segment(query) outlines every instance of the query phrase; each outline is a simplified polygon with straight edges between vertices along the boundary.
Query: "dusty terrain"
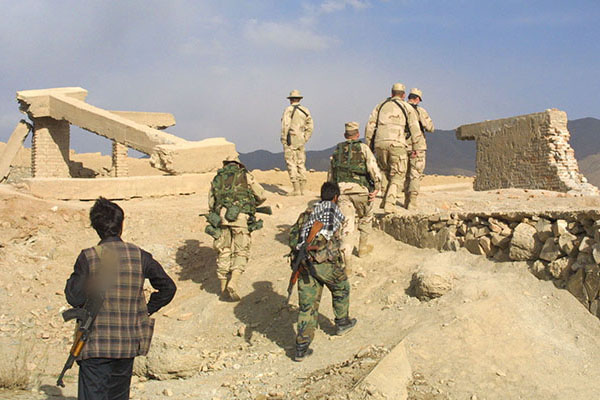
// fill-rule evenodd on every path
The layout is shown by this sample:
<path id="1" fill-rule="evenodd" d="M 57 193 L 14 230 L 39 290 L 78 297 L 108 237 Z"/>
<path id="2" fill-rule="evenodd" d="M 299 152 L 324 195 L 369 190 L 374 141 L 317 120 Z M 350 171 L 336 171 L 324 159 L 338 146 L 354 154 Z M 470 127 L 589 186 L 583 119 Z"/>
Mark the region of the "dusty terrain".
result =
<path id="1" fill-rule="evenodd" d="M 284 304 L 289 270 L 287 259 L 287 230 L 310 199 L 314 199 L 325 173 L 310 173 L 310 196 L 286 197 L 279 195 L 289 190 L 286 173 L 256 171 L 257 178 L 266 187 L 274 215 L 264 217 L 265 228 L 253 234 L 252 256 L 242 283 L 243 298 L 239 303 L 219 302 L 212 239 L 203 232 L 205 221 L 196 215 L 206 209 L 206 194 L 150 199 L 136 199 L 120 202 L 126 213 L 124 238 L 152 252 L 179 285 L 174 302 L 158 313 L 153 351 L 163 351 L 165 366 L 178 356 L 180 371 L 165 371 L 168 381 L 134 377 L 132 399 L 184 398 L 201 399 L 338 399 L 355 398 L 352 389 L 383 356 L 403 339 L 414 375 L 408 398 L 419 399 L 567 399 L 596 398 L 600 383 L 600 321 L 589 313 L 569 293 L 531 275 L 525 263 L 496 263 L 463 251 L 446 253 L 409 247 L 378 231 L 374 235 L 375 252 L 367 259 L 358 259 L 351 278 L 351 312 L 360 322 L 346 337 L 333 336 L 331 297 L 326 291 L 322 300 L 320 327 L 312 347 L 316 353 L 303 363 L 292 362 L 296 310 Z M 2 399 L 75 399 L 77 366 L 69 372 L 63 391 L 53 385 L 67 354 L 74 326 L 62 322 L 59 312 L 67 306 L 62 291 L 79 250 L 98 241 L 86 218 L 90 202 L 51 202 L 37 200 L 14 190 L 12 186 L 0 185 L 0 345 L 9 365 L 17 352 L 35 379 L 29 391 L 0 392 Z M 427 176 L 420 211 L 530 207 L 600 207 L 600 200 L 540 191 L 507 190 L 476 193 L 469 189 L 471 178 Z M 408 293 L 414 271 L 431 269 L 452 278 L 452 291 L 437 299 L 422 302 Z"/>

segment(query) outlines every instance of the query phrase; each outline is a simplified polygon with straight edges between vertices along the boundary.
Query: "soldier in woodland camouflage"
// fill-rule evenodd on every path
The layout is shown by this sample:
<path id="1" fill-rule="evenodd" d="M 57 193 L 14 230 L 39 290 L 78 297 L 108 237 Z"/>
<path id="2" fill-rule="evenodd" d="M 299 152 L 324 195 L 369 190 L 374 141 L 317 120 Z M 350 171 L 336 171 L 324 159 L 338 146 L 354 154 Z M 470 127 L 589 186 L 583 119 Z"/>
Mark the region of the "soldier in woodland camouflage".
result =
<path id="1" fill-rule="evenodd" d="M 338 144 L 331 158 L 331 163 L 328 175 L 328 181 L 337 183 L 340 188 L 339 206 L 346 219 L 346 223 L 342 231 L 342 248 L 347 274 L 350 270 L 353 246 L 352 235 L 355 229 L 355 216 L 358 217 L 358 228 L 360 235 L 358 250 L 358 257 L 364 257 L 372 251 L 373 246 L 368 244 L 368 236 L 372 230 L 373 210 L 374 199 L 380 188 L 381 182 L 381 174 L 375 158 L 368 146 L 360 141 L 359 123 L 355 122 L 349 122 L 345 124 L 344 142 Z"/>
<path id="2" fill-rule="evenodd" d="M 262 220 L 256 220 L 255 215 L 256 207 L 265 201 L 266 197 L 263 188 L 238 160 L 234 157 L 226 159 L 212 182 L 208 198 L 210 212 L 208 218 L 211 223 L 206 230 L 214 239 L 213 246 L 218 253 L 217 262 L 217 275 L 220 281 L 221 296 L 229 295 L 230 299 L 236 301 L 240 300 L 238 289 L 238 281 L 245 268 L 250 254 L 251 232 L 262 227 Z"/>
<path id="3" fill-rule="evenodd" d="M 313 352 L 308 348 L 314 337 L 317 324 L 318 313 L 323 286 L 331 290 L 337 335 L 342 335 L 350 331 L 355 325 L 358 320 L 349 317 L 349 307 L 350 285 L 344 269 L 340 248 L 340 231 L 345 219 L 336 203 L 340 194 L 338 185 L 331 182 L 325 182 L 321 189 L 321 201 L 315 205 L 310 215 L 305 221 L 301 231 L 301 246 L 307 246 L 309 260 L 304 262 L 298 282 L 299 310 L 297 328 L 295 361 L 302 361 Z"/>
<path id="4" fill-rule="evenodd" d="M 373 150 L 379 166 L 387 179 L 387 185 L 382 206 L 386 213 L 392 213 L 396 211 L 396 202 L 398 189 L 403 189 L 407 167 L 407 145 L 411 136 L 419 134 L 418 116 L 414 108 L 404 101 L 405 93 L 405 86 L 400 83 L 395 83 L 392 88 L 391 96 L 376 106 L 372 112 L 365 130 L 366 144 Z"/>
<path id="5" fill-rule="evenodd" d="M 425 167 L 426 161 L 426 151 L 427 147 L 426 143 L 425 132 L 434 132 L 434 124 L 427 111 L 418 104 L 422 101 L 422 92 L 417 88 L 412 88 L 408 97 L 408 103 L 416 110 L 419 120 L 419 135 L 411 135 L 411 144 L 410 142 L 411 151 L 409 155 L 409 162 L 406 185 L 406 209 L 415 209 L 417 204 L 417 199 L 420 189 L 420 185 Z"/>
<path id="6" fill-rule="evenodd" d="M 281 142 L 283 146 L 285 159 L 288 173 L 294 190 L 289 195 L 298 195 L 303 194 L 307 178 L 305 164 L 306 160 L 305 145 L 311 137 L 313 130 L 313 122 L 309 109 L 299 104 L 303 97 L 298 90 L 292 90 L 288 97 L 290 104 L 284 111 L 281 120 Z"/>

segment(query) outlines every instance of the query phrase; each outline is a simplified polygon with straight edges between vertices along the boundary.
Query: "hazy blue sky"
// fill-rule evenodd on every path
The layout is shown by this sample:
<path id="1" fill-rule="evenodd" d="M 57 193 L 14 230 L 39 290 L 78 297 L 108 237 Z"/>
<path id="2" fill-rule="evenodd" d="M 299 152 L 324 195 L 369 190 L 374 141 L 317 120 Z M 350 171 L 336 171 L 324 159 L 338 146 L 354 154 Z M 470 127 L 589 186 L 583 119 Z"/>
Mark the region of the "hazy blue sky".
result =
<path id="1" fill-rule="evenodd" d="M 6 141 L 20 117 L 14 95 L 17 90 L 79 85 L 89 91 L 88 102 L 107 109 L 173 112 L 178 124 L 168 131 L 191 140 L 221 135 L 236 143 L 240 152 L 262 149 L 280 152 L 279 133 L 280 117 L 290 89 L 300 89 L 315 120 L 315 133 L 308 147 L 319 150 L 340 141 L 344 121 L 358 120 L 362 129 L 374 105 L 388 95 L 392 83 L 398 81 L 423 89 L 424 104 L 439 129 L 451 129 L 466 123 L 540 111 L 554 107 L 567 111 L 569 118 L 600 117 L 600 1 L 427 0 L 199 1 L 49 1 L 0 0 L 0 141 Z M 108 149 L 107 141 L 74 129 L 72 137 L 73 146 L 81 150 Z"/>

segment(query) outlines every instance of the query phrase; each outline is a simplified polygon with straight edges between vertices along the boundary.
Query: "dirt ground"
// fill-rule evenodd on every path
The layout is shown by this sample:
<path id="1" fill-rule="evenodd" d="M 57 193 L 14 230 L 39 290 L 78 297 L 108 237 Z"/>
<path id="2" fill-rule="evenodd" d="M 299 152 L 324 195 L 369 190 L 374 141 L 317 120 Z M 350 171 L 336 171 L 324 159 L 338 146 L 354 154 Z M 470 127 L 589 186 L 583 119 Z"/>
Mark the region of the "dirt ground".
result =
<path id="1" fill-rule="evenodd" d="M 173 302 L 156 315 L 155 345 L 165 341 L 199 352 L 203 364 L 185 378 L 162 380 L 133 378 L 132 399 L 332 399 L 350 399 L 353 388 L 389 350 L 404 339 L 414 378 L 409 391 L 410 399 L 572 399 L 597 398 L 600 385 L 600 321 L 587 312 L 572 295 L 532 276 L 524 263 L 497 263 L 464 252 L 446 253 L 410 247 L 377 230 L 373 235 L 375 250 L 369 258 L 357 259 L 351 281 L 351 312 L 360 322 L 348 336 L 335 337 L 330 294 L 325 290 L 321 304 L 320 328 L 313 343 L 314 355 L 302 363 L 292 362 L 296 309 L 285 304 L 289 265 L 286 258 L 288 229 L 324 180 L 324 173 L 310 173 L 309 194 L 301 197 L 281 196 L 290 189 L 285 172 L 255 171 L 256 176 L 266 189 L 274 215 L 264 216 L 265 228 L 253 234 L 252 255 L 241 284 L 242 300 L 237 303 L 219 301 L 213 240 L 204 233 L 205 220 L 197 215 L 207 209 L 206 191 L 195 195 L 119 201 L 126 214 L 123 238 L 151 252 L 176 282 L 179 289 Z M 67 307 L 62 290 L 80 250 L 98 242 L 86 218 L 91 202 L 41 201 L 14 190 L 10 185 L 0 185 L 0 343 L 8 363 L 18 357 L 35 378 L 31 390 L 0 392 L 2 399 L 75 399 L 77 366 L 67 374 L 65 390 L 53 386 L 71 343 L 73 325 L 63 323 L 59 313 Z M 419 211 L 518 208 L 600 208 L 600 200 L 541 191 L 508 190 L 477 193 L 470 190 L 471 178 L 426 176 Z M 438 299 L 422 302 L 407 293 L 414 272 L 425 267 L 452 277 L 453 290 Z"/>

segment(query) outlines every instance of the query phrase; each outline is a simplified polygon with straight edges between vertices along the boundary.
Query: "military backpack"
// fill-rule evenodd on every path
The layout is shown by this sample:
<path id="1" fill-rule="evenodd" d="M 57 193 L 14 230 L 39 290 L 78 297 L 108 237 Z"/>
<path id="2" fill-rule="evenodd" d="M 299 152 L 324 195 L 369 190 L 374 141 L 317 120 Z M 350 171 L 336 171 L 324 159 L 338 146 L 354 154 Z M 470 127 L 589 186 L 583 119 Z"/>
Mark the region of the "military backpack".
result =
<path id="1" fill-rule="evenodd" d="M 334 151 L 332 158 L 332 165 L 333 179 L 336 183 L 345 182 L 352 182 L 357 183 L 364 187 L 368 188 L 369 192 L 373 191 L 375 187 L 373 182 L 368 172 L 367 167 L 366 158 L 361 150 L 362 142 L 359 140 L 352 140 L 339 143 Z"/>

